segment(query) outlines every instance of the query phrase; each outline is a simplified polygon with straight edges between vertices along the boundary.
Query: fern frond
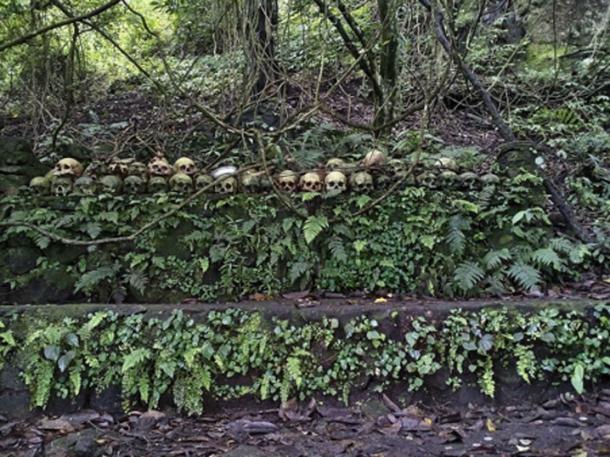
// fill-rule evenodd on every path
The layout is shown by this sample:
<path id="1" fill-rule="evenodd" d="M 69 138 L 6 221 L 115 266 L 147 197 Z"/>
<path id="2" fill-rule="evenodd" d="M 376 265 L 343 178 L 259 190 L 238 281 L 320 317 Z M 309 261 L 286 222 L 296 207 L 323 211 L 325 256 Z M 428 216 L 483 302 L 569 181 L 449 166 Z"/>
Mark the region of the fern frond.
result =
<path id="1" fill-rule="evenodd" d="M 538 265 L 542 266 L 551 267 L 560 272 L 563 268 L 563 262 L 554 250 L 550 248 L 543 248 L 539 249 L 532 253 L 531 257 L 534 262 Z"/>
<path id="2" fill-rule="evenodd" d="M 529 291 L 533 289 L 541 283 L 542 281 L 539 271 L 533 267 L 529 265 L 522 263 L 516 263 L 511 266 L 507 273 L 509 277 L 516 281 L 522 288 Z"/>
<path id="3" fill-rule="evenodd" d="M 483 258 L 483 262 L 485 266 L 488 270 L 494 270 L 500 267 L 503 261 L 508 260 L 512 258 L 510 251 L 506 248 L 499 250 L 493 250 L 488 252 Z"/>
<path id="4" fill-rule="evenodd" d="M 452 252 L 456 254 L 461 255 L 465 249 L 466 237 L 464 230 L 468 229 L 470 224 L 462 215 L 455 215 L 448 221 L 448 229 L 446 237 L 446 240 Z"/>
<path id="5" fill-rule="evenodd" d="M 462 291 L 467 292 L 474 288 L 478 283 L 484 279 L 485 273 L 478 264 L 471 262 L 462 262 L 456 269 L 454 273 L 454 281 Z"/>

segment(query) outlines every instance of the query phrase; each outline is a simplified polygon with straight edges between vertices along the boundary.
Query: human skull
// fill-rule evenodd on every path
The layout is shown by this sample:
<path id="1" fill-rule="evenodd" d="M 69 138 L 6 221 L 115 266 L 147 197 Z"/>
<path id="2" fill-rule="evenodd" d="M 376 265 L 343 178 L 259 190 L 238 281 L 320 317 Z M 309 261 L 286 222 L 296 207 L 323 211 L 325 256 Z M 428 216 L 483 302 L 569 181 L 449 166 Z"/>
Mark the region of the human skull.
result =
<path id="1" fill-rule="evenodd" d="M 322 192 L 324 185 L 321 178 L 319 174 L 315 172 L 308 172 L 301 176 L 299 183 L 300 190 L 304 192 Z"/>
<path id="2" fill-rule="evenodd" d="M 31 193 L 35 195 L 44 195 L 48 194 L 51 185 L 50 180 L 43 176 L 37 176 L 32 179 L 29 184 L 29 188 Z"/>
<path id="3" fill-rule="evenodd" d="M 214 189 L 216 193 L 223 194 L 234 194 L 237 190 L 237 179 L 232 176 L 228 176 L 223 178 L 215 185 Z"/>
<path id="4" fill-rule="evenodd" d="M 487 173 L 480 177 L 481 182 L 486 185 L 496 185 L 500 183 L 501 182 L 500 178 L 496 175 L 492 173 Z"/>
<path id="5" fill-rule="evenodd" d="M 479 181 L 479 177 L 474 173 L 472 172 L 465 172 L 459 175 L 459 179 L 463 187 L 469 190 L 474 190 L 477 186 Z"/>
<path id="6" fill-rule="evenodd" d="M 434 166 L 437 168 L 444 170 L 451 170 L 449 171 L 457 172 L 459 168 L 456 161 L 454 159 L 447 157 L 440 157 L 434 161 Z"/>
<path id="7" fill-rule="evenodd" d="M 179 172 L 172 176 L 169 182 L 171 190 L 183 194 L 188 194 L 192 192 L 193 188 L 193 182 L 192 178 L 188 175 L 184 173 Z"/>
<path id="8" fill-rule="evenodd" d="M 445 170 L 439 175 L 439 179 L 443 184 L 446 187 L 451 187 L 455 186 L 455 185 L 458 180 L 458 175 L 453 171 L 449 170 Z"/>
<path id="9" fill-rule="evenodd" d="M 404 178 L 407 174 L 408 171 L 406 163 L 399 159 L 393 159 L 389 161 L 389 165 L 391 176 L 396 180 Z"/>
<path id="10" fill-rule="evenodd" d="M 92 177 L 102 176 L 110 173 L 109 168 L 107 164 L 103 162 L 98 160 L 93 160 L 95 161 L 90 162 L 83 172 L 83 176 L 87 176 Z"/>
<path id="11" fill-rule="evenodd" d="M 384 166 L 386 162 L 386 158 L 384 153 L 380 150 L 374 149 L 367 153 L 362 161 L 362 165 L 366 168 L 380 168 Z"/>
<path id="12" fill-rule="evenodd" d="M 180 157 L 174 164 L 174 169 L 175 173 L 182 173 L 188 176 L 194 176 L 197 172 L 197 167 L 194 161 L 189 158 L 185 157 Z"/>
<path id="13" fill-rule="evenodd" d="M 92 196 L 96 194 L 96 183 L 92 177 L 86 176 L 81 176 L 74 182 L 73 191 L 74 194 L 84 196 Z"/>
<path id="14" fill-rule="evenodd" d="M 122 189 L 122 182 L 121 178 L 115 175 L 107 175 L 100 178 L 99 183 L 101 187 L 102 192 L 112 195 L 116 195 L 120 193 Z"/>
<path id="15" fill-rule="evenodd" d="M 51 191 L 53 195 L 58 196 L 66 196 L 71 193 L 72 187 L 72 182 L 71 178 L 67 177 L 59 177 L 53 180 L 51 187 Z"/>
<path id="16" fill-rule="evenodd" d="M 143 193 L 146 187 L 146 180 L 140 176 L 132 175 L 127 176 L 123 182 L 123 187 L 124 191 L 128 194 L 139 194 Z"/>
<path id="17" fill-rule="evenodd" d="M 129 166 L 132 159 L 126 159 L 128 160 L 120 159 L 114 159 L 109 166 L 109 174 L 115 175 L 123 177 L 128 175 L 129 170 Z"/>
<path id="18" fill-rule="evenodd" d="M 167 177 L 172 175 L 173 169 L 165 159 L 161 157 L 155 157 L 149 162 L 148 167 L 149 174 L 152 176 L 160 176 Z"/>
<path id="19" fill-rule="evenodd" d="M 148 184 L 148 191 L 153 194 L 167 192 L 167 181 L 165 177 L 159 176 L 154 176 L 149 179 Z"/>
<path id="20" fill-rule="evenodd" d="M 240 175 L 240 184 L 243 190 L 248 193 L 255 193 L 259 190 L 260 184 L 260 175 L 254 171 L 250 170 L 246 171 Z"/>
<path id="21" fill-rule="evenodd" d="M 341 193 L 347 190 L 347 178 L 342 172 L 334 171 L 325 176 L 325 189 L 328 194 L 332 195 L 336 195 Z"/>
<path id="22" fill-rule="evenodd" d="M 419 185 L 433 189 L 437 188 L 437 176 L 433 173 L 429 171 L 421 174 L 417 176 L 417 181 Z"/>
<path id="23" fill-rule="evenodd" d="M 128 175 L 131 176 L 137 176 L 143 179 L 146 179 L 148 172 L 148 170 L 145 164 L 141 162 L 137 161 L 135 161 L 130 164 L 128 168 Z"/>
<path id="24" fill-rule="evenodd" d="M 207 174 L 200 174 L 196 177 L 195 182 L 195 188 L 198 190 L 205 188 L 207 188 L 207 192 L 211 192 L 212 190 L 212 186 L 214 182 L 214 178 L 211 176 Z"/>
<path id="25" fill-rule="evenodd" d="M 297 189 L 298 179 L 298 175 L 294 171 L 290 170 L 284 170 L 278 175 L 277 180 L 277 184 L 280 189 L 285 192 L 293 192 Z"/>
<path id="26" fill-rule="evenodd" d="M 75 178 L 80 177 L 83 173 L 83 167 L 81 163 L 76 160 L 72 158 L 65 158 L 58 161 L 53 170 L 53 174 L 56 176 L 70 176 Z"/>
<path id="27" fill-rule="evenodd" d="M 328 171 L 340 171 L 346 168 L 348 166 L 347 165 L 346 161 L 340 158 L 331 158 L 326 162 L 326 166 L 325 166 Z"/>
<path id="28" fill-rule="evenodd" d="M 373 192 L 374 188 L 373 178 L 371 174 L 367 172 L 362 171 L 351 175 L 350 180 L 350 186 L 354 191 L 364 193 L 369 192 Z"/>

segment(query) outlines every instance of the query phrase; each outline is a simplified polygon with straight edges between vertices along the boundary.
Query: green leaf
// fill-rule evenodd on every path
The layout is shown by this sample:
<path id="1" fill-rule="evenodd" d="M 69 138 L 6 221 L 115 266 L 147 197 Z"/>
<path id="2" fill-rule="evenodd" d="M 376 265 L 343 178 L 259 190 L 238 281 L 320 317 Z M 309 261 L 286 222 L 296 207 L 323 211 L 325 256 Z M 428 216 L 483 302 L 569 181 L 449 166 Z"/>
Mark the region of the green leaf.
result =
<path id="1" fill-rule="evenodd" d="M 454 273 L 454 281 L 461 290 L 465 292 L 469 291 L 477 285 L 486 275 L 479 265 L 473 262 L 462 262 L 456 269 Z"/>
<path id="2" fill-rule="evenodd" d="M 365 194 L 358 196 L 356 200 L 356 204 L 360 210 L 361 209 L 364 208 L 372 199 L 371 197 Z"/>
<path id="3" fill-rule="evenodd" d="M 329 227 L 328 219 L 324 216 L 310 216 L 306 221 L 303 228 L 303 231 L 306 242 L 309 244 L 325 229 Z"/>
<path id="4" fill-rule="evenodd" d="M 539 271 L 533 267 L 522 263 L 515 263 L 508 271 L 508 276 L 514 280 L 524 289 L 529 291 L 533 289 L 539 285 L 542 281 Z"/>
<path id="5" fill-rule="evenodd" d="M 289 280 L 293 283 L 298 279 L 302 277 L 308 270 L 309 272 L 310 265 L 305 262 L 296 262 L 291 265 L 289 272 Z"/>
<path id="6" fill-rule="evenodd" d="M 571 378 L 571 383 L 575 390 L 578 394 L 582 394 L 584 391 L 584 367 L 580 362 L 574 366 L 574 369 Z"/>
<path id="7" fill-rule="evenodd" d="M 532 260 L 539 265 L 545 266 L 549 266 L 553 267 L 556 271 L 561 271 L 563 266 L 563 262 L 562 261 L 554 250 L 550 248 L 543 248 L 535 251 L 532 255 Z"/>
<path id="8" fill-rule="evenodd" d="M 364 249 L 368 243 L 364 240 L 357 240 L 353 242 L 353 244 L 354 248 L 359 255 Z"/>
<path id="9" fill-rule="evenodd" d="M 43 352 L 44 352 L 44 356 L 46 359 L 54 362 L 57 361 L 60 355 L 60 349 L 58 346 L 52 345 L 47 345 L 46 347 L 45 345 Z"/>
<path id="10" fill-rule="evenodd" d="M 510 251 L 506 248 L 499 250 L 493 250 L 488 252 L 483 258 L 483 262 L 488 270 L 494 270 L 500 267 L 503 261 L 511 259 L 511 255 Z"/>
<path id="11" fill-rule="evenodd" d="M 332 254 L 333 258 L 340 262 L 347 262 L 348 258 L 344 245 L 339 238 L 334 238 L 329 241 L 329 248 Z"/>
<path id="12" fill-rule="evenodd" d="M 88 222 L 84 227 L 85 232 L 93 239 L 96 239 L 102 231 L 102 227 L 98 223 L 92 222 Z"/>
<path id="13" fill-rule="evenodd" d="M 58 359 L 58 367 L 61 373 L 65 372 L 68 367 L 73 359 L 74 359 L 76 355 L 75 351 L 68 351 Z"/>

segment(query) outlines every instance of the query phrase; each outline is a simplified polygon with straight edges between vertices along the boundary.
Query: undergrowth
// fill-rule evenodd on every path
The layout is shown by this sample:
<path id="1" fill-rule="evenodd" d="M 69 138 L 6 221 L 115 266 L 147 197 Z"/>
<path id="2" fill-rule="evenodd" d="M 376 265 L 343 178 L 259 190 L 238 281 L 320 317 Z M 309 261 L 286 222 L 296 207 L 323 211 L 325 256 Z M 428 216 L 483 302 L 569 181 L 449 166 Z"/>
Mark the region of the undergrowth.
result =
<path id="1" fill-rule="evenodd" d="M 495 396 L 497 369 L 515 370 L 523 381 L 570 382 L 577 392 L 610 373 L 610 305 L 599 305 L 586 313 L 549 308 L 529 313 L 507 308 L 487 308 L 474 312 L 454 311 L 441 320 L 391 313 L 389 330 L 372 317 L 361 316 L 346 322 L 331 318 L 297 324 L 277 318 L 266 320 L 259 313 L 237 310 L 213 311 L 195 320 L 179 311 L 164 319 L 102 311 L 79 318 L 65 318 L 57 322 L 25 315 L 6 320 L 15 334 L 0 333 L 0 363 L 7 362 L 22 369 L 23 378 L 30 390 L 32 407 L 44 407 L 52 396 L 73 397 L 85 390 L 100 392 L 109 387 L 120 385 L 125 408 L 143 404 L 151 408 L 158 407 L 161 398 L 169 396 L 180 410 L 190 414 L 202 413 L 206 400 L 213 397 L 227 399 L 250 395 L 262 400 L 284 401 L 294 397 L 305 399 L 315 394 L 331 395 L 348 402 L 352 391 L 367 386 L 380 391 L 397 382 L 413 391 L 422 388 L 428 376 L 441 371 L 447 374 L 447 385 L 457 387 L 463 382 L 477 382 L 483 393 Z"/>
<path id="2" fill-rule="evenodd" d="M 409 186 L 366 213 L 353 216 L 373 198 L 365 194 L 325 200 L 308 194 L 293 196 L 294 204 L 310 211 L 306 220 L 281 207 L 273 195 L 239 195 L 223 199 L 207 199 L 183 209 L 146 232 L 132 244 L 79 247 L 67 247 L 23 226 L 9 227 L 0 234 L 5 260 L 3 270 L 4 284 L 17 291 L 34 281 L 52 275 L 62 277 L 75 300 L 107 301 L 113 291 L 122 290 L 131 301 L 165 302 L 169 291 L 178 298 L 192 297 L 208 301 L 245 297 L 258 293 L 272 296 L 289 290 L 322 289 L 339 292 L 358 290 L 373 292 L 383 290 L 451 297 L 503 294 L 539 289 L 561 281 L 578 279 L 581 271 L 590 271 L 605 262 L 603 253 L 595 244 L 585 245 L 555 231 L 549 220 L 540 178 L 530 174 L 521 174 L 511 180 L 470 191 L 446 189 L 439 191 Z M 181 200 L 172 194 L 137 198 L 102 196 L 61 200 L 17 197 L 2 200 L 10 222 L 27 222 L 65 237 L 88 240 L 125 235 L 168 211 Z M 14 259 L 25 255 L 37 257 L 36 264 L 26 272 L 13 268 Z"/>

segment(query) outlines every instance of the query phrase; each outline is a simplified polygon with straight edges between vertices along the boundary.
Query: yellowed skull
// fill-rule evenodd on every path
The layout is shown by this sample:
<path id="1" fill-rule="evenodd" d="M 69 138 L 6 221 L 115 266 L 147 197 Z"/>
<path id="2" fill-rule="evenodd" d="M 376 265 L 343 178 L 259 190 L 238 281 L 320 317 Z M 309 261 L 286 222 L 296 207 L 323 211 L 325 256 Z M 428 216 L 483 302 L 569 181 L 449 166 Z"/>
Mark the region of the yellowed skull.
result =
<path id="1" fill-rule="evenodd" d="M 346 176 L 342 173 L 338 171 L 334 171 L 325 176 L 325 189 L 327 194 L 332 195 L 336 195 L 341 193 L 347 190 L 347 180 Z"/>
<path id="2" fill-rule="evenodd" d="M 293 192 L 297 189 L 298 181 L 298 175 L 294 171 L 290 170 L 284 170 L 278 175 L 277 180 L 277 184 L 280 189 L 285 192 Z"/>
<path id="3" fill-rule="evenodd" d="M 315 172 L 308 172 L 301 176 L 299 184 L 301 191 L 306 192 L 321 192 L 324 186 L 323 182 L 319 174 Z"/>
<path id="4" fill-rule="evenodd" d="M 74 178 L 79 177 L 83 174 L 84 169 L 81 163 L 75 159 L 71 158 L 65 158 L 58 161 L 53 170 L 53 175 L 58 176 L 69 176 Z"/>
<path id="5" fill-rule="evenodd" d="M 185 157 L 180 157 L 174 164 L 174 169 L 175 173 L 182 173 L 189 176 L 193 177 L 198 172 L 197 167 L 195 163 L 192 159 Z"/>
<path id="6" fill-rule="evenodd" d="M 155 157 L 149 162 L 148 166 L 149 174 L 153 176 L 160 176 L 167 177 L 172 175 L 173 169 L 165 159 L 161 157 Z"/>

